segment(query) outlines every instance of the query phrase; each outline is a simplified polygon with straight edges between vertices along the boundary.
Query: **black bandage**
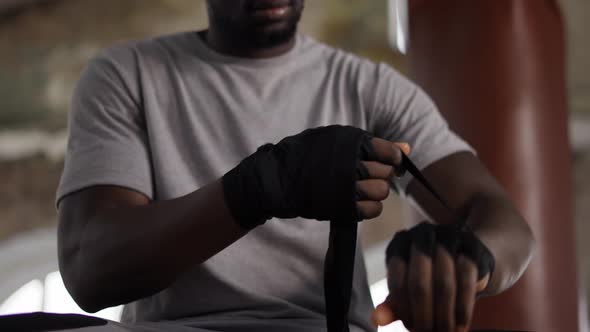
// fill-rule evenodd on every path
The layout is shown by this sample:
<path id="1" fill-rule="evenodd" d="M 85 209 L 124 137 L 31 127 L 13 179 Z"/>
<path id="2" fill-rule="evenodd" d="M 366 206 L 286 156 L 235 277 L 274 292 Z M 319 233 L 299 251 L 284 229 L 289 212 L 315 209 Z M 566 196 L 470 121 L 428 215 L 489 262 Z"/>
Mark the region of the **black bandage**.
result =
<path id="1" fill-rule="evenodd" d="M 443 225 L 435 225 L 424 222 L 411 229 L 398 232 L 389 244 L 386 250 L 386 263 L 389 262 L 390 258 L 396 256 L 402 258 L 405 262 L 409 262 L 410 258 L 410 251 L 413 244 L 420 252 L 430 257 L 434 257 L 436 246 L 440 245 L 446 249 L 452 257 L 456 258 L 459 255 L 463 255 L 475 263 L 478 270 L 478 280 L 493 273 L 495 265 L 495 259 L 487 247 L 476 236 L 469 228 L 465 228 L 461 229 L 455 226 Z"/>
<path id="2" fill-rule="evenodd" d="M 226 202 L 236 222 L 246 229 L 251 229 L 263 223 L 272 217 L 287 218 L 301 217 L 320 220 L 359 221 L 361 217 L 356 205 L 356 182 L 360 176 L 367 176 L 363 170 L 359 170 L 360 160 L 374 160 L 375 156 L 370 143 L 371 135 L 365 131 L 354 127 L 334 125 L 307 130 L 297 135 L 285 138 L 275 145 L 267 144 L 261 147 L 223 177 L 223 185 Z"/>

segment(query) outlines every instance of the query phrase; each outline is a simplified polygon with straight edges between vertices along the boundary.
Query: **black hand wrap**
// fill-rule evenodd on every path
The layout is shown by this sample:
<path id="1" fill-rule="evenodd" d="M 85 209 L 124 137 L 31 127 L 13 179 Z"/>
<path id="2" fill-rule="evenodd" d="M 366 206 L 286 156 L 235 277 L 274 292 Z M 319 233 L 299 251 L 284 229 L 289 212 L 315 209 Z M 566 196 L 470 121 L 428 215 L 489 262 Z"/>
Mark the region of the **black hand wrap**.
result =
<path id="1" fill-rule="evenodd" d="M 285 138 L 275 145 L 267 144 L 261 147 L 223 177 L 223 187 L 227 204 L 236 222 L 246 229 L 251 229 L 265 222 L 272 217 L 287 218 L 301 217 L 320 220 L 332 220 L 356 222 L 362 219 L 356 206 L 356 181 L 367 174 L 360 164 L 360 160 L 373 160 L 370 143 L 371 135 L 365 131 L 354 127 L 334 125 L 307 130 L 299 134 Z"/>
<path id="2" fill-rule="evenodd" d="M 409 262 L 411 246 L 413 245 L 424 254 L 430 257 L 434 256 L 437 244 L 442 246 L 455 258 L 459 255 L 463 255 L 471 260 L 476 264 L 478 271 L 478 280 L 493 273 L 495 264 L 495 259 L 489 250 L 475 235 L 471 230 L 466 227 L 462 228 L 446 225 L 435 225 L 424 222 L 411 229 L 398 232 L 389 244 L 386 250 L 386 262 L 389 262 L 390 258 L 394 256 L 401 257 L 404 261 Z"/>

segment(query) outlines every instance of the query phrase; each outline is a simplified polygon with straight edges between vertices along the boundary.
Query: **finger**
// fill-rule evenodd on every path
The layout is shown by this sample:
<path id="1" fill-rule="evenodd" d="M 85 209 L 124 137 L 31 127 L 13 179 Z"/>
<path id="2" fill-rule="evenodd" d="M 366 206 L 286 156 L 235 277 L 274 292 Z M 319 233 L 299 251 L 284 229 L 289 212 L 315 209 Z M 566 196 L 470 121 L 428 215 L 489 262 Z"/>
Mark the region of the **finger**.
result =
<path id="1" fill-rule="evenodd" d="M 396 317 L 390 306 L 389 302 L 389 296 L 387 301 L 378 305 L 373 312 L 371 317 L 371 321 L 375 327 L 380 326 L 385 326 L 390 324 L 396 320 Z"/>
<path id="2" fill-rule="evenodd" d="M 402 159 L 402 150 L 405 154 L 409 154 L 410 148 L 407 143 L 393 143 L 389 141 L 378 138 L 374 138 L 371 140 L 372 146 L 378 161 L 388 165 L 395 166 L 400 166 Z"/>
<path id="3" fill-rule="evenodd" d="M 368 175 L 368 178 L 375 179 L 391 180 L 395 176 L 395 172 L 394 168 L 390 165 L 384 164 L 380 162 L 370 161 L 361 161 L 367 171 Z"/>
<path id="4" fill-rule="evenodd" d="M 453 258 L 446 249 L 441 246 L 437 246 L 434 262 L 434 296 L 435 326 L 437 332 L 455 332 L 455 305 L 456 289 L 455 266 Z"/>
<path id="5" fill-rule="evenodd" d="M 369 201 L 365 200 L 363 201 L 359 201 L 356 203 L 359 210 L 363 219 L 372 219 L 377 217 L 382 213 L 383 209 L 383 204 L 379 201 Z"/>
<path id="6" fill-rule="evenodd" d="M 408 279 L 409 301 L 411 306 L 412 320 L 412 327 L 418 330 L 425 330 L 430 331 L 433 327 L 433 286 L 432 273 L 433 269 L 432 258 L 428 256 L 418 249 L 414 243 L 411 249 L 410 263 L 408 269 Z"/>
<path id="7" fill-rule="evenodd" d="M 363 200 L 380 201 L 385 200 L 388 196 L 390 191 L 388 183 L 385 180 L 372 179 L 368 180 L 356 181 L 357 192 L 359 193 L 360 199 L 358 200 Z"/>
<path id="8" fill-rule="evenodd" d="M 385 303 L 392 311 L 397 319 L 401 320 L 407 328 L 411 328 L 412 324 L 412 319 L 408 294 L 407 269 L 407 264 L 401 257 L 395 256 L 389 259 L 387 270 L 387 274 L 388 286 L 390 294 Z"/>
<path id="9" fill-rule="evenodd" d="M 476 293 L 477 271 L 476 265 L 470 260 L 463 255 L 459 255 L 456 261 L 457 294 L 456 297 L 456 325 L 464 329 L 468 328 L 471 323 L 472 315 L 476 299 Z"/>

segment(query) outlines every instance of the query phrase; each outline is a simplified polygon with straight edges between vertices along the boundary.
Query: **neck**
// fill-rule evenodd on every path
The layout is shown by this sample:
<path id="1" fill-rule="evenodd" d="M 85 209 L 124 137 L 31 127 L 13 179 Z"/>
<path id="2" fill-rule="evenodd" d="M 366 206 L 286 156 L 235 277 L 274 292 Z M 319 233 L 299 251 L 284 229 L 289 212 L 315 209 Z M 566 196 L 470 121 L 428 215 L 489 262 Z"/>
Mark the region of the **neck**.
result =
<path id="1" fill-rule="evenodd" d="M 221 54 L 238 57 L 258 59 L 275 57 L 286 53 L 293 48 L 295 41 L 295 36 L 283 43 L 267 47 L 255 47 L 241 40 L 225 36 L 216 29 L 210 26 L 209 30 L 202 32 L 202 36 L 205 41 L 212 49 Z"/>

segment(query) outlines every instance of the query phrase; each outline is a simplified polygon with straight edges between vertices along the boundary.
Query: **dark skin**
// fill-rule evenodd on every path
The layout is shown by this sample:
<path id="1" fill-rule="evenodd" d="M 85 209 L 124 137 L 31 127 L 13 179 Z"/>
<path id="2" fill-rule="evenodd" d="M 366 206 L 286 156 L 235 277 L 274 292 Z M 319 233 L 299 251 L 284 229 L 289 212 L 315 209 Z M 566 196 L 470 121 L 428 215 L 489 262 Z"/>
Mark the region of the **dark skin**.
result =
<path id="1" fill-rule="evenodd" d="M 470 153 L 458 153 L 445 158 L 426 168 L 423 173 L 451 206 L 457 209 L 458 214 L 467 218 L 467 223 L 485 245 L 489 248 L 496 260 L 496 268 L 490 280 L 488 275 L 477 281 L 477 269 L 474 263 L 462 255 L 454 259 L 439 245 L 434 258 L 427 257 L 413 247 L 409 264 L 394 256 L 388 265 L 388 283 L 390 294 L 384 303 L 378 306 L 373 315 L 373 321 L 379 325 L 386 325 L 400 318 L 411 331 L 467 331 L 470 324 L 477 295 L 495 295 L 510 287 L 522 273 L 532 255 L 534 244 L 530 229 L 513 205 L 505 192 L 478 159 Z M 408 193 L 431 218 L 435 222 L 443 224 L 454 223 L 453 216 L 415 179 L 408 187 Z"/>
<path id="2" fill-rule="evenodd" d="M 294 34 L 304 6 L 304 0 L 209 0 L 207 4 L 210 25 L 208 30 L 204 35 L 209 46 L 220 53 L 239 57 L 252 58 L 264 58 L 273 57 L 284 53 L 294 46 Z M 269 8 L 275 8 L 284 4 L 279 15 L 270 12 Z"/>
<path id="3" fill-rule="evenodd" d="M 226 205 L 220 179 L 189 194 L 173 200 L 153 202 L 142 194 L 129 189 L 112 186 L 90 187 L 65 197 L 59 205 L 59 264 L 66 287 L 84 310 L 94 312 L 106 307 L 130 302 L 157 293 L 172 284 L 182 273 L 213 256 L 246 234 L 234 221 Z M 464 257 L 452 258 L 440 247 L 432 260 L 413 249 L 409 264 L 394 258 L 388 264 L 389 297 L 373 314 L 374 322 L 383 326 L 399 318 L 414 331 L 463 331 L 469 326 L 477 292 L 492 296 L 511 286 L 521 274 L 531 256 L 534 242 L 529 228 L 498 184 L 476 157 L 468 153 L 459 153 L 440 160 L 425 169 L 424 174 L 457 211 L 467 218 L 468 223 L 496 258 L 496 269 L 492 275 L 477 281 L 475 264 Z M 262 58 L 281 55 L 294 45 L 294 32 L 303 8 L 303 0 L 209 0 L 210 29 L 201 34 L 210 47 L 223 54 L 252 58 Z M 389 194 L 388 182 L 400 160 L 400 151 L 410 152 L 408 146 L 376 138 L 371 141 L 380 160 L 365 163 L 371 178 L 357 182 L 358 189 L 363 193 L 363 200 L 356 204 L 367 220 L 378 216 L 382 210 L 382 202 Z M 446 211 L 414 180 L 408 187 L 408 193 L 435 222 L 448 223 L 453 221 Z M 279 4 L 288 6 L 271 13 L 263 10 Z"/>

